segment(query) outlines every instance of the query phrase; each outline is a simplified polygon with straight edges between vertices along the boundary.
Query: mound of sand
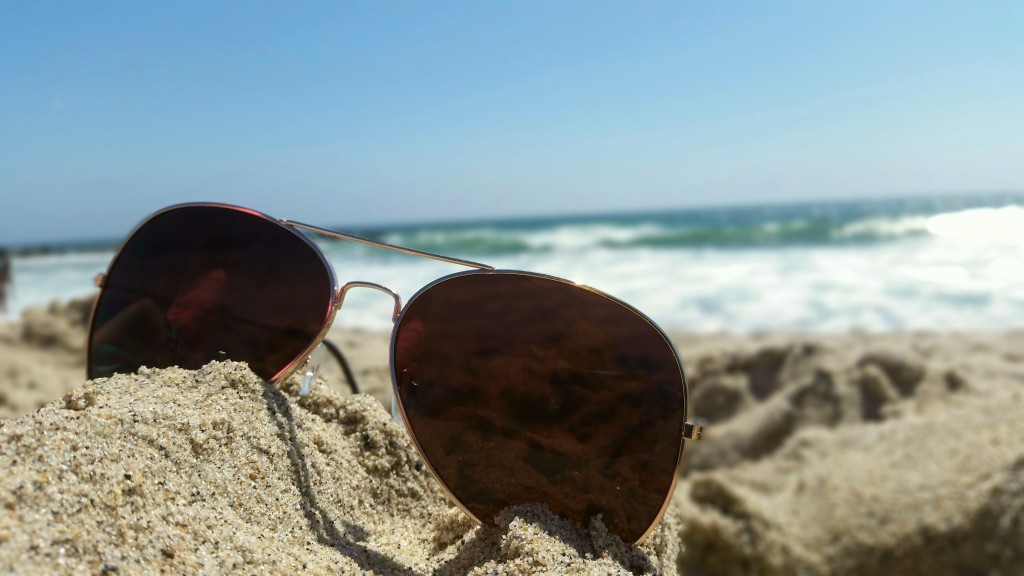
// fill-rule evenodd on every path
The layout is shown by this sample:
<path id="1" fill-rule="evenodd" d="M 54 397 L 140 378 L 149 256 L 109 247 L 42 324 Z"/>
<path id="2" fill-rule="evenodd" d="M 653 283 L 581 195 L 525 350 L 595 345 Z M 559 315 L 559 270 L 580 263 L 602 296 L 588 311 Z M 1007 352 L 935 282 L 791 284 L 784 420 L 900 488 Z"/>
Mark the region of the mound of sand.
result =
<path id="1" fill-rule="evenodd" d="M 89 382 L 33 414 L 0 423 L 0 509 L 0 570 L 14 572 L 134 573 L 160 570 L 172 573 L 223 572 L 427 574 L 642 573 L 674 574 L 678 550 L 677 525 L 669 519 L 642 548 L 627 545 L 598 528 L 582 530 L 540 509 L 505 510 L 496 527 L 476 528 L 460 510 L 450 505 L 418 459 L 406 435 L 375 400 L 365 395 L 342 397 L 321 385 L 308 397 L 298 398 L 291 383 L 281 390 L 263 382 L 242 364 L 223 362 L 194 372 L 177 369 L 153 370 Z"/>

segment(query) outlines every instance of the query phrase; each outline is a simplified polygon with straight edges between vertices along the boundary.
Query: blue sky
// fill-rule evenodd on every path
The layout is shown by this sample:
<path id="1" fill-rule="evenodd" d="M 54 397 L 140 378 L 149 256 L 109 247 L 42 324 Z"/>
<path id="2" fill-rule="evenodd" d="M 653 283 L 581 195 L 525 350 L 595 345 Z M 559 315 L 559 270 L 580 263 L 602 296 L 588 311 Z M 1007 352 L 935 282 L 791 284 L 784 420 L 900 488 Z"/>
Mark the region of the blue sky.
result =
<path id="1" fill-rule="evenodd" d="M 1002 2 L 624 2 L 34 2 L 0 2 L 0 244 L 121 236 L 145 215 L 168 204 L 209 199 L 242 204 L 280 216 L 326 224 L 352 224 L 615 211 L 798 200 L 1023 190 L 1024 172 L 1024 2 Z"/>

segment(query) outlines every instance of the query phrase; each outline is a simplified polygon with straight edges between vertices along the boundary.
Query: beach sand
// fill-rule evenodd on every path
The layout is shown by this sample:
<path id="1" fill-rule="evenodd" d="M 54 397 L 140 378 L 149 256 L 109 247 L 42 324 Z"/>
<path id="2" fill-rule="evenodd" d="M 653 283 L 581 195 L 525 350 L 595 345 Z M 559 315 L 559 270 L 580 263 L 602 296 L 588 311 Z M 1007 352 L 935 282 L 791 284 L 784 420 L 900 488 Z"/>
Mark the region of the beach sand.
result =
<path id="1" fill-rule="evenodd" d="M 1024 574 L 1024 332 L 737 336 L 673 334 L 691 379 L 691 416 L 709 424 L 705 441 L 687 444 L 682 474 L 665 520 L 642 547 L 627 545 L 598 528 L 582 529 L 537 508 L 506 510 L 494 526 L 478 528 L 448 502 L 422 465 L 403 430 L 391 420 L 386 334 L 341 331 L 330 335 L 346 353 L 366 395 L 349 395 L 336 369 L 328 367 L 310 396 L 298 397 L 296 379 L 275 388 L 262 382 L 240 363 L 212 364 L 195 372 L 168 368 L 84 383 L 83 342 L 87 303 L 70 303 L 27 312 L 21 322 L 0 328 L 0 571 L 15 573 L 124 573 L 625 574 Z"/>

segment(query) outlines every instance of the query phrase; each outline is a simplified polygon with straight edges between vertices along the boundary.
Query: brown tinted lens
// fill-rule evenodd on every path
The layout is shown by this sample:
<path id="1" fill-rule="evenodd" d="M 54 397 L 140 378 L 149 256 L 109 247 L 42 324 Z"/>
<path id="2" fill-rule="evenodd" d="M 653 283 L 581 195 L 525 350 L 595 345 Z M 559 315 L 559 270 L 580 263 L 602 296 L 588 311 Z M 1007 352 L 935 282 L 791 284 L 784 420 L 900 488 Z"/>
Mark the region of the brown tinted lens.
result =
<path id="1" fill-rule="evenodd" d="M 332 302 L 332 279 L 318 252 L 299 234 L 260 215 L 231 207 L 186 206 L 159 213 L 139 228 L 124 245 L 109 269 L 92 321 L 88 353 L 88 377 L 93 378 L 137 370 L 140 366 L 197 368 L 212 360 L 228 359 L 244 361 L 263 379 L 272 379 L 312 344 L 326 323 Z"/>
<path id="2" fill-rule="evenodd" d="M 670 493 L 681 448 L 685 409 L 685 389 L 680 364 L 671 345 L 652 324 L 620 302 L 562 281 L 518 273 L 472 273 L 449 278 L 417 295 L 408 305 L 396 329 L 393 357 L 397 393 L 411 434 L 440 480 L 468 511 L 485 523 L 506 506 L 538 502 L 584 526 L 598 513 L 609 530 L 628 542 L 637 542 L 656 521 Z"/>

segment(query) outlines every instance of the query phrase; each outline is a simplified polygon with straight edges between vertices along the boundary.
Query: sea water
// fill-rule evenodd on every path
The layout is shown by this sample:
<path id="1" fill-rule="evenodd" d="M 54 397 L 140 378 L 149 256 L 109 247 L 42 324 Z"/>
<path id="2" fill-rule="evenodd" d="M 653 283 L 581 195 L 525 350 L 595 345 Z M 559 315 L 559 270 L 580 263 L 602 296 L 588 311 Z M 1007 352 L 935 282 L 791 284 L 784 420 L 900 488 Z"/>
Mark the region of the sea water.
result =
<path id="1" fill-rule="evenodd" d="M 365 228 L 339 227 L 345 231 L 385 242 L 487 263 L 499 268 L 532 271 L 562 277 L 597 288 L 632 304 L 668 330 L 750 332 L 771 330 L 810 331 L 1024 328 L 1024 197 L 1011 195 L 781 205 L 508 220 L 488 220 Z M 25 308 L 92 293 L 94 276 L 105 269 L 116 248 L 113 244 L 104 249 L 80 250 L 66 246 L 56 252 L 15 257 L 6 319 L 17 317 Z M 407 300 L 426 284 L 463 268 L 344 241 L 316 240 L 333 264 L 340 283 L 358 280 L 386 285 Z M 379 292 L 353 290 L 335 321 L 346 327 L 389 329 L 392 302 Z"/>

